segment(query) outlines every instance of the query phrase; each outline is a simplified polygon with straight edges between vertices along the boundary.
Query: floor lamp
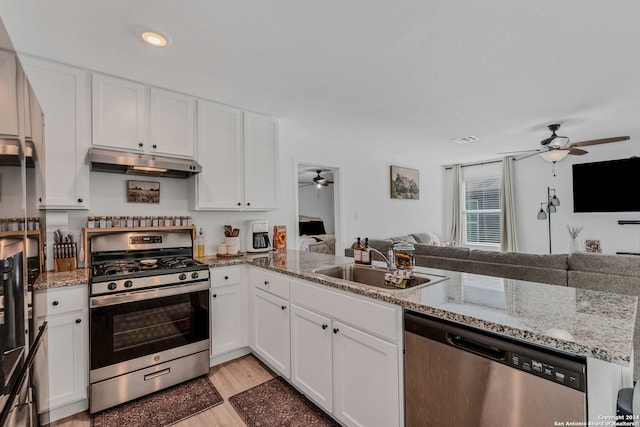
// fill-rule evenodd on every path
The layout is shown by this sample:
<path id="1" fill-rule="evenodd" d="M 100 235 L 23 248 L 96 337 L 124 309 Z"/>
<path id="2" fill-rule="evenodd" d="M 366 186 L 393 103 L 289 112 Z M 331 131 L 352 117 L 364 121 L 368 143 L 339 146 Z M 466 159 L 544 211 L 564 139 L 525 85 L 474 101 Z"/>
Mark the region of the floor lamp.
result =
<path id="1" fill-rule="evenodd" d="M 537 215 L 538 220 L 548 220 L 548 230 L 549 252 L 551 255 L 552 251 L 551 226 L 551 214 L 557 211 L 556 207 L 560 205 L 560 202 L 556 195 L 556 190 L 551 188 L 547 187 L 547 201 L 541 203 L 541 207 Z"/>

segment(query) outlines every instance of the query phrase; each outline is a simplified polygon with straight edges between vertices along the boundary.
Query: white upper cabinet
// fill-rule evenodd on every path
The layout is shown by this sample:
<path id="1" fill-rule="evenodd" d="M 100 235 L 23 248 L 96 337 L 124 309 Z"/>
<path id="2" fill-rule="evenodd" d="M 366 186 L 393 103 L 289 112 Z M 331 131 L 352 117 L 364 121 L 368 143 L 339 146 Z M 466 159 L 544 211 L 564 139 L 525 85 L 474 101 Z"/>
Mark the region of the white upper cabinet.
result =
<path id="1" fill-rule="evenodd" d="M 18 120 L 18 106 L 17 97 L 18 93 L 17 82 L 17 63 L 15 54 L 5 51 L 0 51 L 0 136 L 5 136 L 18 138 L 19 131 Z"/>
<path id="2" fill-rule="evenodd" d="M 198 99 L 197 126 L 197 159 L 202 167 L 202 172 L 195 176 L 195 187 L 192 199 L 195 209 L 207 209 L 236 210 L 242 208 L 243 196 L 243 182 L 242 178 L 243 166 L 242 111 L 212 102 Z"/>
<path id="3" fill-rule="evenodd" d="M 150 113 L 151 133 L 151 151 L 160 154 L 178 155 L 188 157 L 194 157 L 194 116 L 195 102 L 194 98 L 178 93 L 156 88 L 151 88 L 151 108 Z"/>
<path id="4" fill-rule="evenodd" d="M 177 156 L 190 158 L 194 156 L 194 122 L 195 99 L 186 95 L 158 88 L 151 88 L 143 84 L 97 73 L 92 73 L 92 105 L 93 145 L 109 148 L 137 151 L 150 154 Z"/>
<path id="5" fill-rule="evenodd" d="M 37 58 L 21 55 L 21 61 L 26 75 L 43 112 L 45 121 L 43 138 L 34 138 L 37 159 L 36 172 L 36 189 L 39 209 L 89 209 L 89 168 L 85 160 L 89 144 L 88 86 L 87 75 L 84 70 Z M 31 125 L 37 135 L 42 132 L 42 124 L 37 121 Z"/>
<path id="6" fill-rule="evenodd" d="M 246 112 L 209 101 L 198 100 L 197 138 L 197 159 L 204 171 L 195 177 L 195 186 L 192 198 L 194 210 L 267 210 L 276 209 L 278 124 L 276 119 L 258 114 Z"/>
<path id="7" fill-rule="evenodd" d="M 274 118 L 253 113 L 244 113 L 244 156 L 245 178 L 244 209 L 267 210 L 276 208 L 277 180 L 278 135 L 278 121 Z"/>
<path id="8" fill-rule="evenodd" d="M 147 127 L 147 97 L 144 85 L 134 82 L 109 76 L 92 73 L 92 144 L 114 148 L 143 151 L 148 148 Z"/>

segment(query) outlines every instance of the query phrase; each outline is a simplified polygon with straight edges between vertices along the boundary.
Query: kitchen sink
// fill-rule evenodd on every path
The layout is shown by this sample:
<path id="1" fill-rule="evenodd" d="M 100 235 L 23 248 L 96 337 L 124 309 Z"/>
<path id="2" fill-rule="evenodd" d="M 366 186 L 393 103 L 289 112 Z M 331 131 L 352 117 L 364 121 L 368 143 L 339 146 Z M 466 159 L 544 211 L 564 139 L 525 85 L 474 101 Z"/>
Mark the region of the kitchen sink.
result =
<path id="1" fill-rule="evenodd" d="M 372 266 L 366 266 L 351 264 L 340 265 L 320 268 L 313 270 L 314 273 L 326 276 L 345 280 L 379 288 L 388 289 L 399 291 L 411 290 L 448 279 L 448 277 L 436 275 L 414 272 L 412 278 L 406 281 L 403 287 L 385 283 L 385 274 L 389 271 L 384 268 Z"/>

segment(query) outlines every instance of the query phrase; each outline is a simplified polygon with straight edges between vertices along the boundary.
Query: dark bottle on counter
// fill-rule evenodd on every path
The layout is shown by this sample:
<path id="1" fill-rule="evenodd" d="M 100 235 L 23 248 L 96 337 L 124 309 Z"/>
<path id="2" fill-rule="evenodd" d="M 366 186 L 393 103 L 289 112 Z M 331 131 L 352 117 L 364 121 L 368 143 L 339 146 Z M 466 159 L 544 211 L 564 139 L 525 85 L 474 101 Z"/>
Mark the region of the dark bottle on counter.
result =
<path id="1" fill-rule="evenodd" d="M 354 248 L 354 262 L 357 264 L 362 264 L 362 252 L 364 248 L 361 244 L 361 240 L 358 236 L 356 245 Z"/>
<path id="2" fill-rule="evenodd" d="M 365 238 L 365 241 L 364 246 L 362 250 L 361 261 L 362 259 L 362 264 L 369 265 L 373 264 L 372 263 L 371 256 L 371 252 L 369 247 L 368 238 Z"/>

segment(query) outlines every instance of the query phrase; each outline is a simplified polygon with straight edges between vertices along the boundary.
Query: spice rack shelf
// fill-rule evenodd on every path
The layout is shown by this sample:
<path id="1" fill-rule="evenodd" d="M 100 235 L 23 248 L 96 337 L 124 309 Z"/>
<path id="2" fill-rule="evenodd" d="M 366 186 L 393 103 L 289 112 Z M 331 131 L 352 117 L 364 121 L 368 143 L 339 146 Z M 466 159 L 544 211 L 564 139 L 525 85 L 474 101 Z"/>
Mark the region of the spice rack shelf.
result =
<path id="1" fill-rule="evenodd" d="M 83 228 L 83 241 L 84 255 L 83 260 L 85 269 L 89 266 L 90 249 L 88 244 L 90 236 L 105 234 L 128 232 L 168 231 L 183 231 L 187 230 L 191 232 L 193 251 L 193 255 L 195 258 L 197 249 L 194 243 L 196 236 L 195 228 L 194 224 L 189 226 L 156 226 L 134 227 L 121 227 L 99 228 Z"/>

